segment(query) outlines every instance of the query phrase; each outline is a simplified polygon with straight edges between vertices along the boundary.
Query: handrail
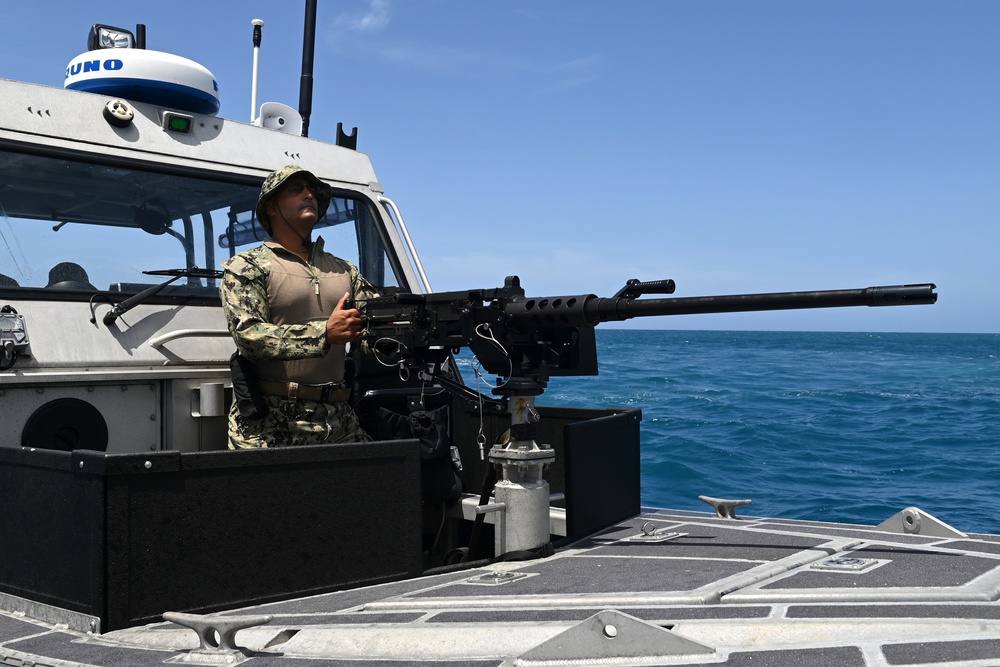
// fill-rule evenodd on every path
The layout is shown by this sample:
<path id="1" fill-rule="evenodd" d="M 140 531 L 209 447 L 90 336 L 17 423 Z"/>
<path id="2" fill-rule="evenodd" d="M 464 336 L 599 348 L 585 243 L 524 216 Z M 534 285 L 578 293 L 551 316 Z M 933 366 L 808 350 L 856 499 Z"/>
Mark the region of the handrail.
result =
<path id="1" fill-rule="evenodd" d="M 191 337 L 227 337 L 232 336 L 228 330 L 208 329 L 179 329 L 150 339 L 148 343 L 151 347 L 158 348 L 167 342 L 180 338 Z"/>
<path id="2" fill-rule="evenodd" d="M 426 292 L 433 292 L 432 288 L 426 274 L 398 207 L 392 200 L 382 195 L 378 195 L 378 201 L 385 206 L 389 207 L 394 221 L 403 235 L 406 247 L 417 270 Z"/>

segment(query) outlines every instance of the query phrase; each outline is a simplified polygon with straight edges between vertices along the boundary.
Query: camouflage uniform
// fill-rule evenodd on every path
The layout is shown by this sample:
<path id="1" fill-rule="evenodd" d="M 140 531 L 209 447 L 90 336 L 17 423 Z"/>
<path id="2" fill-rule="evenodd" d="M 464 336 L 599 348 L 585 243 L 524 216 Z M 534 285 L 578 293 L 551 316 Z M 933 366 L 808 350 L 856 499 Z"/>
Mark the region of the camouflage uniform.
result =
<path id="1" fill-rule="evenodd" d="M 259 367 L 272 370 L 266 377 L 274 377 L 272 362 L 291 362 L 333 356 L 339 366 L 340 376 L 323 378 L 329 381 L 343 380 L 343 347 L 326 344 L 326 318 L 297 324 L 274 324 L 267 291 L 274 254 L 296 257 L 277 244 L 269 243 L 237 255 L 223 264 L 225 270 L 220 290 L 227 323 L 241 354 Z M 281 446 L 369 440 L 348 402 L 326 404 L 306 399 L 293 400 L 277 396 L 265 396 L 270 412 L 262 419 L 244 418 L 233 403 L 229 418 L 230 448 Z M 346 268 L 354 298 L 366 298 L 372 294 L 372 289 L 353 264 L 338 259 Z M 324 251 L 321 237 L 315 244 L 313 257 Z"/>
<path id="2" fill-rule="evenodd" d="M 241 253 L 223 263 L 224 272 L 220 292 L 228 327 L 242 356 L 251 361 L 260 379 L 283 382 L 292 381 L 304 386 L 343 381 L 345 345 L 328 345 L 326 338 L 326 320 L 346 290 L 356 299 L 368 298 L 375 292 L 353 264 L 324 252 L 323 238 L 314 243 L 308 263 L 273 241 Z M 362 429 L 351 406 L 345 401 L 326 403 L 301 398 L 291 399 L 285 396 L 265 395 L 269 413 L 264 418 L 247 418 L 242 415 L 234 402 L 229 415 L 229 445 L 230 449 L 364 441 L 371 439 Z M 287 167 L 269 176 L 262 189 L 257 215 L 268 232 L 270 227 L 261 211 L 267 195 L 273 193 L 288 177 L 303 170 L 293 167 Z M 325 193 L 321 213 L 325 212 L 330 197 Z"/>

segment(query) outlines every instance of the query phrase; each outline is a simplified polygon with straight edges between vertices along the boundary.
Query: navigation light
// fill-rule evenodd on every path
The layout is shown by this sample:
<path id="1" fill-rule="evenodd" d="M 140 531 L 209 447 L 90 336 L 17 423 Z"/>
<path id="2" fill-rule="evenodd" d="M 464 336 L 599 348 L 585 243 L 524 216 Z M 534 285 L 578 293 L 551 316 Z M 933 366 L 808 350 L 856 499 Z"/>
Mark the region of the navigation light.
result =
<path id="1" fill-rule="evenodd" d="M 163 129 L 177 133 L 190 133 L 193 125 L 193 117 L 189 115 L 166 110 L 162 112 L 161 120 Z"/>

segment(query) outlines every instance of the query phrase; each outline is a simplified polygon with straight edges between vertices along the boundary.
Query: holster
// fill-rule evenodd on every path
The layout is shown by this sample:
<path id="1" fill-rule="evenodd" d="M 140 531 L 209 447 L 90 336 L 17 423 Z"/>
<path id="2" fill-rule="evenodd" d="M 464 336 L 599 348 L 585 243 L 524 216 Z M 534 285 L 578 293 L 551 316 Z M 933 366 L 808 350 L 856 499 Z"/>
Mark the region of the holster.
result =
<path id="1" fill-rule="evenodd" d="M 461 492 L 461 481 L 456 471 L 455 462 L 451 456 L 451 439 L 449 433 L 450 408 L 446 405 L 436 409 L 426 410 L 411 406 L 409 415 L 399 414 L 384 408 L 378 409 L 382 427 L 371 434 L 380 439 L 414 438 L 419 439 L 421 452 L 421 494 L 423 502 L 437 504 L 443 502 L 450 506 L 457 501 Z"/>
<path id="2" fill-rule="evenodd" d="M 231 356 L 230 363 L 234 399 L 241 415 L 245 418 L 261 419 L 268 414 L 269 408 L 260 389 L 257 376 L 250 361 L 237 351 Z"/>

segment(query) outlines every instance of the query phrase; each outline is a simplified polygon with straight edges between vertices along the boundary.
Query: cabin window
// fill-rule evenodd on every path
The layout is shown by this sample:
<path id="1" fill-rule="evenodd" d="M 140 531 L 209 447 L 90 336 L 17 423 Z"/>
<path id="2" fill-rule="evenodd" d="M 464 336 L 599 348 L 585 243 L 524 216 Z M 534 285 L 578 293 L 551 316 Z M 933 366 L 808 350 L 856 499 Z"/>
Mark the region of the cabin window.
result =
<path id="1" fill-rule="evenodd" d="M 194 267 L 218 269 L 229 256 L 258 244 L 266 238 L 253 215 L 261 182 L 226 174 L 161 172 L 118 164 L 97 164 L 68 158 L 0 151 L 0 291 L 16 289 L 23 298 L 44 298 L 58 291 L 63 298 L 89 299 L 95 291 L 136 292 L 164 281 L 164 277 L 142 273 Z M 386 253 L 374 204 L 356 192 L 336 191 L 329 210 L 314 235 L 323 235 L 329 251 L 358 265 L 364 275 L 377 286 L 399 285 L 392 258 Z M 160 299 L 176 295 L 217 298 L 218 281 L 212 278 L 183 277 L 161 292 Z"/>

